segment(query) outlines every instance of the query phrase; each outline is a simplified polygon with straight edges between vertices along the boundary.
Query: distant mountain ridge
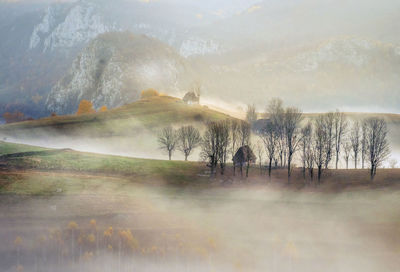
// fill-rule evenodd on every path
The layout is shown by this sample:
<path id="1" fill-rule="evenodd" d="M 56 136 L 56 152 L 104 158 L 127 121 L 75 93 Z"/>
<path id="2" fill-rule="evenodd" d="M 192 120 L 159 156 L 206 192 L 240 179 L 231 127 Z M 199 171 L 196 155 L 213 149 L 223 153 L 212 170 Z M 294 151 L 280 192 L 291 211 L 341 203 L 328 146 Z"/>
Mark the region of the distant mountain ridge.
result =
<path id="1" fill-rule="evenodd" d="M 280 97 L 288 104 L 297 106 L 306 111 L 325 111 L 339 108 L 345 111 L 399 112 L 400 98 L 398 94 L 400 86 L 400 46 L 364 38 L 351 36 L 343 36 L 312 43 L 305 46 L 300 46 L 267 52 L 248 52 L 239 60 L 226 65 L 226 60 L 220 63 L 208 62 L 203 69 L 205 77 L 209 79 L 207 89 L 210 95 L 219 90 L 220 97 L 226 97 L 225 101 L 233 104 L 243 98 L 240 90 L 251 90 L 253 100 L 249 99 L 246 103 L 255 103 L 260 109 L 264 107 L 270 97 Z"/>

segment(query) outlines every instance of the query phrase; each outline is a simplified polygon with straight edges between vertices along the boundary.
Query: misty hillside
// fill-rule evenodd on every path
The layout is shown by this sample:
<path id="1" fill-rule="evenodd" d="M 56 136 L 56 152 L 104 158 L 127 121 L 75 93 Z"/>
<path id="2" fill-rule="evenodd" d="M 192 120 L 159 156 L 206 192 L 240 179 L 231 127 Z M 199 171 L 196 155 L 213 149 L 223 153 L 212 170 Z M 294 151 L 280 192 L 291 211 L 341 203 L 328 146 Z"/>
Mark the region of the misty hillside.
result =
<path id="1" fill-rule="evenodd" d="M 131 135 L 132 131 L 139 129 L 144 128 L 157 132 L 160 128 L 171 125 L 173 126 L 188 123 L 197 123 L 201 125 L 210 120 L 223 120 L 231 117 L 221 112 L 212 110 L 205 106 L 195 105 L 188 105 L 178 98 L 167 96 L 156 96 L 149 98 L 140 100 L 136 102 L 104 112 L 81 115 L 69 115 L 52 117 L 0 126 L 0 133 L 8 134 L 13 137 L 22 138 L 29 135 L 18 135 L 23 129 L 27 133 L 34 133 L 34 129 L 49 129 L 49 133 L 53 132 L 72 135 L 105 137 L 112 136 Z"/>
<path id="2" fill-rule="evenodd" d="M 212 110 L 207 107 L 198 105 L 187 105 L 177 98 L 165 96 L 161 96 L 138 101 L 128 105 L 105 112 L 78 116 L 74 115 L 60 116 L 0 126 L 0 139 L 5 138 L 9 141 L 34 144 L 41 146 L 60 148 L 72 148 L 83 151 L 150 158 L 165 159 L 165 155 L 159 148 L 157 140 L 158 133 L 165 127 L 170 125 L 178 128 L 183 125 L 190 124 L 195 126 L 202 130 L 208 120 L 223 120 L 231 117 L 223 113 Z M 192 158 L 198 160 L 198 153 Z"/>
<path id="3" fill-rule="evenodd" d="M 53 88 L 46 102 L 47 109 L 58 114 L 70 114 L 75 112 L 81 100 L 85 99 L 93 102 L 95 108 L 99 108 L 104 105 L 111 109 L 139 100 L 141 90 L 155 88 L 164 93 L 180 93 L 187 89 L 194 79 L 194 75 L 183 58 L 178 55 L 173 49 L 159 41 L 145 36 L 132 34 L 128 32 L 114 32 L 100 35 L 91 42 L 74 61 L 69 71 Z"/>

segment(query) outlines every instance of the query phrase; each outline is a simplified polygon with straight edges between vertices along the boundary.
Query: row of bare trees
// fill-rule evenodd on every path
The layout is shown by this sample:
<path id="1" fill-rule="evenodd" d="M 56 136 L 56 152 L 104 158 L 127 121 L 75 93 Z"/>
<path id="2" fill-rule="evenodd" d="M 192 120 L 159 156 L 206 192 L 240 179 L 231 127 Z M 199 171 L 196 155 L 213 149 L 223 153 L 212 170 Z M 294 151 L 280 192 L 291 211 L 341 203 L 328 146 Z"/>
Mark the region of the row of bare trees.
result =
<path id="1" fill-rule="evenodd" d="M 168 154 L 170 161 L 172 158 L 173 153 L 176 149 L 181 151 L 185 158 L 185 161 L 187 161 L 189 156 L 191 155 L 193 150 L 201 144 L 201 138 L 199 130 L 194 127 L 190 125 L 188 126 L 184 126 L 176 130 L 170 126 L 163 129 L 160 133 L 158 137 L 160 148 L 165 150 Z"/>
<path id="2" fill-rule="evenodd" d="M 297 152 L 301 141 L 300 133 L 301 129 L 300 125 L 303 117 L 301 110 L 295 107 L 290 107 L 284 108 L 282 100 L 276 99 L 272 99 L 269 104 L 266 111 L 265 116 L 268 120 L 263 128 L 259 131 L 259 135 L 264 144 L 268 166 L 268 174 L 270 178 L 273 166 L 273 162 L 275 162 L 275 167 L 287 167 L 288 173 L 288 180 L 290 183 L 292 168 L 292 164 L 295 153 Z"/>
<path id="3" fill-rule="evenodd" d="M 207 166 L 210 167 L 211 172 L 211 176 L 215 175 L 218 166 L 219 164 L 221 176 L 224 174 L 229 155 L 231 155 L 231 159 L 233 163 L 233 174 L 236 175 L 236 165 L 240 166 L 240 172 L 243 176 L 243 166 L 246 166 L 246 176 L 248 176 L 250 164 L 254 162 L 254 158 L 249 155 L 250 149 L 249 147 L 251 139 L 251 127 L 248 122 L 236 120 L 226 120 L 222 121 L 208 122 L 207 127 L 202 140 L 202 149 L 201 156 L 204 161 L 207 161 Z M 239 148 L 242 148 L 246 154 L 239 160 L 235 161 L 234 158 Z"/>
<path id="4" fill-rule="evenodd" d="M 257 131 L 264 150 L 259 147 L 257 154 L 262 171 L 262 161 L 267 161 L 268 174 L 269 178 L 273 168 L 287 168 L 288 182 L 290 182 L 293 162 L 296 157 L 302 165 L 303 178 L 306 178 L 307 172 L 312 180 L 314 176 L 314 169 L 317 169 L 317 178 L 320 183 L 323 171 L 329 168 L 333 164 L 337 170 L 342 157 L 348 169 L 350 158 L 354 159 L 354 168 L 358 168 L 358 163 L 361 159 L 361 166 L 364 170 L 367 162 L 371 170 L 371 180 L 375 177 L 377 169 L 388 158 L 390 151 L 387 137 L 388 131 L 387 124 L 383 119 L 371 118 L 361 121 L 350 122 L 342 112 L 336 111 L 309 118 L 308 122 L 304 122 L 302 111 L 295 107 L 284 107 L 281 99 L 272 99 L 266 109 L 263 127 Z M 182 152 L 186 161 L 196 147 L 201 146 L 201 157 L 211 169 L 211 175 L 215 175 L 218 167 L 223 176 L 230 156 L 233 163 L 233 172 L 236 176 L 236 169 L 238 165 L 243 176 L 243 166 L 246 166 L 246 176 L 248 176 L 250 164 L 255 162 L 256 158 L 251 149 L 252 128 L 250 122 L 234 120 L 208 122 L 203 137 L 194 126 L 184 126 L 177 130 L 170 127 L 164 128 L 159 136 L 160 147 L 167 151 L 170 159 L 176 149 Z M 248 109 L 247 117 L 254 123 L 257 118 L 255 107 L 251 105 Z M 240 156 L 235 158 L 240 150 Z"/>
<path id="5" fill-rule="evenodd" d="M 361 121 L 356 121 L 351 124 L 346 118 L 344 113 L 337 111 L 319 115 L 302 126 L 303 120 L 302 112 L 298 109 L 293 107 L 283 107 L 283 102 L 279 99 L 272 99 L 267 108 L 265 116 L 268 120 L 259 133 L 264 145 L 268 167 L 268 173 L 270 177 L 273 166 L 288 169 L 288 179 L 290 183 L 292 163 L 295 154 L 300 152 L 299 156 L 302 166 L 304 179 L 308 170 L 310 177 L 314 178 L 314 169 L 318 169 L 318 181 L 320 181 L 324 169 L 328 169 L 333 162 L 337 170 L 342 154 L 348 168 L 350 157 L 353 157 L 356 169 L 361 156 L 362 169 L 368 161 L 371 169 L 371 180 L 375 177 L 377 168 L 388 158 L 390 151 L 387 136 L 388 131 L 386 123 L 383 119 L 371 118 Z"/>
<path id="6" fill-rule="evenodd" d="M 320 180 L 323 169 L 328 169 L 333 153 L 335 154 L 335 166 L 337 170 L 343 147 L 343 157 L 345 161 L 347 170 L 349 167 L 349 161 L 351 157 L 354 159 L 354 168 L 358 169 L 358 163 L 361 156 L 361 168 L 365 168 L 367 162 L 371 170 L 371 180 L 375 177 L 377 168 L 388 158 L 390 151 L 387 136 L 388 131 L 386 123 L 383 119 L 374 118 L 370 118 L 363 121 L 356 121 L 350 126 L 349 122 L 345 119 L 343 113 L 336 112 L 318 116 L 315 120 L 314 126 L 310 123 L 307 125 L 308 129 L 304 129 L 302 133 L 303 140 L 302 147 L 303 171 L 308 168 L 312 177 L 313 166 L 312 163 L 312 157 L 318 169 L 318 180 Z M 313 133 L 312 137 L 308 136 Z"/>
<path id="7" fill-rule="evenodd" d="M 221 175 L 224 175 L 226 167 L 228 161 L 232 161 L 239 148 L 250 145 L 251 125 L 247 122 L 234 119 L 232 120 L 213 121 L 206 124 L 206 129 L 202 137 L 199 131 L 192 126 L 184 126 L 177 130 L 170 127 L 164 128 L 160 133 L 158 139 L 161 149 L 165 150 L 168 154 L 170 161 L 175 150 L 182 151 L 186 161 L 194 149 L 201 146 L 201 158 L 205 161 L 210 169 L 211 175 L 215 175 L 218 167 L 219 167 Z M 236 173 L 236 166 L 240 166 L 240 171 L 243 175 L 243 166 L 247 165 L 246 172 L 246 176 L 248 176 L 249 167 L 254 158 L 250 156 L 245 156 L 245 159 L 233 164 L 233 168 L 234 176 Z"/>

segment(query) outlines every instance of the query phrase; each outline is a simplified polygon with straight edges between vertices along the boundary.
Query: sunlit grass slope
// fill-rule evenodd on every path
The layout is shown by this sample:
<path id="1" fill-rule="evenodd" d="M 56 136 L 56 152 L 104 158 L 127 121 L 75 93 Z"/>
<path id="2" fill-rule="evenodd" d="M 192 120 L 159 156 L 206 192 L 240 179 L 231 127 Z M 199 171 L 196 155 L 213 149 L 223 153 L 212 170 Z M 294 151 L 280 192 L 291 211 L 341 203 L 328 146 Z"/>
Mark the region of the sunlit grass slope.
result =
<path id="1" fill-rule="evenodd" d="M 48 150 L 44 148 L 27 145 L 20 144 L 8 143 L 0 141 L 0 156 L 8 154 L 26 152 L 32 152 L 41 151 Z"/>
<path id="2" fill-rule="evenodd" d="M 204 170 L 203 164 L 192 162 L 170 161 L 140 159 L 78 152 L 71 150 L 53 150 L 14 144 L 0 142 L 0 166 L 9 171 L 16 172 L 20 170 L 35 170 L 55 173 L 56 176 L 60 173 L 70 173 L 80 175 L 110 176 L 129 177 L 130 180 L 137 182 L 155 183 L 164 182 L 171 184 L 175 184 L 184 185 L 192 181 L 201 182 L 204 180 L 197 175 Z"/>
<path id="3" fill-rule="evenodd" d="M 139 101 L 125 106 L 104 112 L 78 116 L 74 115 L 54 117 L 0 126 L 0 132 L 6 135 L 19 136 L 18 133 L 26 132 L 31 133 L 35 130 L 44 130 L 48 129 L 64 134 L 91 135 L 98 137 L 121 136 L 134 134 L 142 129 L 156 130 L 167 125 L 179 125 L 187 123 L 196 124 L 203 124 L 207 121 L 212 120 L 219 120 L 226 119 L 231 117 L 223 113 L 212 110 L 204 106 L 196 105 L 188 105 L 183 103 L 181 99 L 167 96 L 152 97 L 154 98 L 144 99 Z"/>

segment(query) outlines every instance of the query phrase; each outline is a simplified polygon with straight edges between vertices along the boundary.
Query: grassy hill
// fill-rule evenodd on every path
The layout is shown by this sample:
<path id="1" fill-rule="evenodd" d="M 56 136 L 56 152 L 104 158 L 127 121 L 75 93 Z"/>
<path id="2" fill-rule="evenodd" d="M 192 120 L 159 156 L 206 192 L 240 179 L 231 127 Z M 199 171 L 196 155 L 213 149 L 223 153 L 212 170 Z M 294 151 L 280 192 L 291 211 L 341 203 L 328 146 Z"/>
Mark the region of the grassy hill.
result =
<path id="1" fill-rule="evenodd" d="M 105 112 L 78 116 L 73 115 L 53 117 L 37 120 L 4 125 L 0 126 L 0 139 L 6 138 L 12 141 L 40 146 L 56 148 L 71 148 L 82 151 L 148 158 L 163 159 L 165 155 L 159 150 L 157 142 L 157 134 L 163 128 L 170 125 L 177 127 L 187 124 L 191 124 L 202 130 L 206 122 L 210 120 L 220 120 L 233 118 L 225 114 L 200 105 L 187 105 L 177 98 L 166 96 L 160 96 L 143 100 Z M 193 159 L 198 159 L 198 154 L 194 154 Z M 177 152 L 178 158 L 183 159 Z"/>
<path id="2" fill-rule="evenodd" d="M 191 162 L 152 160 L 122 157 L 79 152 L 69 149 L 47 149 L 25 145 L 7 143 L 0 141 L 0 193 L 8 192 L 23 193 L 28 191 L 31 193 L 45 193 L 59 183 L 70 186 L 58 180 L 57 176 L 64 177 L 68 174 L 73 180 L 78 181 L 81 176 L 100 178 L 102 182 L 106 180 L 106 177 L 118 177 L 132 181 L 149 184 L 171 184 L 184 185 L 191 181 L 197 181 L 191 184 L 202 183 L 208 179 L 198 175 L 206 170 L 203 164 Z M 42 179 L 40 174 L 35 173 L 26 177 L 21 179 L 21 175 L 26 175 L 25 171 L 35 171 L 46 173 Z M 84 183 L 77 186 L 80 188 L 86 187 Z"/>
<path id="3" fill-rule="evenodd" d="M 218 120 L 230 118 L 229 116 L 223 113 L 209 109 L 208 107 L 197 105 L 187 105 L 180 99 L 168 96 L 157 96 L 150 98 L 141 100 L 131 104 L 105 112 L 100 113 L 88 114 L 79 116 L 75 115 L 60 116 L 40 119 L 41 120 L 28 121 L 0 126 L 0 133 L 11 135 L 15 135 L 20 131 L 31 131 L 48 129 L 65 134 L 85 135 L 108 136 L 126 135 L 138 128 L 144 128 L 152 130 L 169 125 L 189 123 L 196 123 L 201 124 L 209 120 Z"/>

